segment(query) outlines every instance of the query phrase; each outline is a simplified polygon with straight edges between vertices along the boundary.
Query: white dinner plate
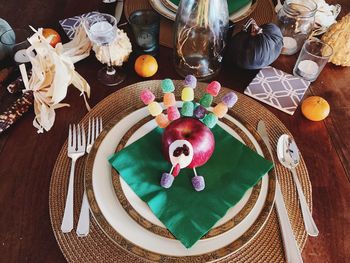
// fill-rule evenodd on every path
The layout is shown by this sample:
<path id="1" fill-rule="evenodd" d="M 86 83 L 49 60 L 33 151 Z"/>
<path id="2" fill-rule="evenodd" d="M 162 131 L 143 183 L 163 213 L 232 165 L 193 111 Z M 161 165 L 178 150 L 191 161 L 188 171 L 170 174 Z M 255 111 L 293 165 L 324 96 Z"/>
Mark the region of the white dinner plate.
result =
<path id="1" fill-rule="evenodd" d="M 129 110 L 116 116 L 116 120 L 111 122 L 99 136 L 88 157 L 85 172 L 85 180 L 90 206 L 96 221 L 109 238 L 127 250 L 139 256 L 155 261 L 170 260 L 183 261 L 184 257 L 189 262 L 197 260 L 214 261 L 229 255 L 246 245 L 258 232 L 264 224 L 273 206 L 275 179 L 272 171 L 270 178 L 267 174 L 262 178 L 261 187 L 258 199 L 248 215 L 236 226 L 221 235 L 208 239 L 200 240 L 189 249 L 185 248 L 180 241 L 160 236 L 144 228 L 131 218 L 120 203 L 114 191 L 112 181 L 112 169 L 108 159 L 114 152 L 124 134 L 137 123 L 149 115 L 147 107 L 143 107 L 135 111 Z M 128 199 L 141 214 L 156 224 L 163 226 L 151 212 L 147 205 L 140 200 L 123 181 L 123 188 Z M 227 114 L 225 118 L 240 128 L 252 142 L 257 152 L 263 156 L 262 148 L 255 136 L 239 121 Z M 137 130 L 128 141 L 129 144 L 145 135 L 156 127 L 156 122 L 152 120 Z M 240 203 L 231 209 L 227 216 L 220 220 L 217 224 L 221 224 L 233 216 L 240 209 L 239 207 L 251 193 L 247 192 Z M 219 121 L 220 126 L 237 139 L 241 139 L 229 126 Z M 179 101 L 177 107 L 182 106 Z"/>

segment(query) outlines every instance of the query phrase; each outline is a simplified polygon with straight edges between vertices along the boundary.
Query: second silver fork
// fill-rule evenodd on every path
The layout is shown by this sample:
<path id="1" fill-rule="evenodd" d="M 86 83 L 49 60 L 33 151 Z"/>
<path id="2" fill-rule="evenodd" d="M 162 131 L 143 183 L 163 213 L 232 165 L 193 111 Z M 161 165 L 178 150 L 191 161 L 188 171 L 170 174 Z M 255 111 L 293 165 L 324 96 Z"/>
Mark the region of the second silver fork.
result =
<path id="1" fill-rule="evenodd" d="M 76 233 L 79 237 L 84 237 L 88 235 L 90 227 L 90 223 L 89 206 L 86 193 L 85 186 L 83 195 L 82 204 L 79 217 Z M 90 153 L 93 144 L 95 140 L 98 136 L 102 130 L 102 118 L 93 118 L 91 119 L 93 120 L 89 119 L 88 128 L 87 140 L 86 153 Z"/>

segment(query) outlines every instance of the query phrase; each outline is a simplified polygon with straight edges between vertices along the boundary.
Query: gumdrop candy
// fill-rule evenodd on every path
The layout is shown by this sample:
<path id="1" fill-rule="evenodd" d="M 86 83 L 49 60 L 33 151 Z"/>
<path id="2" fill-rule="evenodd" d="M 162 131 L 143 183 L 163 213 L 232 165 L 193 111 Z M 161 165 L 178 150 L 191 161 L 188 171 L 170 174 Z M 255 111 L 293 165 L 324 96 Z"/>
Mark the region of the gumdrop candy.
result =
<path id="1" fill-rule="evenodd" d="M 194 98 L 194 91 L 193 89 L 189 87 L 186 87 L 182 89 L 182 97 L 181 95 L 182 101 L 186 101 L 188 102 L 193 100 Z"/>
<path id="2" fill-rule="evenodd" d="M 219 118 L 223 118 L 226 113 L 228 112 L 228 108 L 227 105 L 222 102 L 221 102 L 215 106 L 213 110 L 213 113 Z"/>
<path id="3" fill-rule="evenodd" d="M 182 106 L 181 113 L 184 116 L 188 117 L 192 117 L 193 115 L 194 108 L 194 104 L 191 102 L 184 102 Z"/>
<path id="4" fill-rule="evenodd" d="M 204 94 L 200 100 L 200 104 L 204 107 L 210 107 L 211 104 L 213 100 L 213 96 L 211 94 L 205 93 L 207 94 Z"/>
<path id="5" fill-rule="evenodd" d="M 189 87 L 195 89 L 197 85 L 197 78 L 195 76 L 191 75 L 187 75 L 185 78 L 184 83 L 184 85 Z"/>
<path id="6" fill-rule="evenodd" d="M 175 87 L 172 80 L 168 78 L 161 81 L 161 87 L 164 93 L 170 93 L 174 91 L 175 89 Z"/>
<path id="7" fill-rule="evenodd" d="M 174 180 L 174 176 L 168 173 L 163 173 L 161 178 L 160 185 L 164 188 L 170 188 L 172 185 Z"/>
<path id="8" fill-rule="evenodd" d="M 216 81 L 213 81 L 209 84 L 208 85 L 206 89 L 206 92 L 210 94 L 215 97 L 216 96 L 217 96 L 221 88 L 221 84 L 220 83 Z"/>
<path id="9" fill-rule="evenodd" d="M 169 121 L 173 121 L 180 118 L 180 113 L 177 107 L 175 106 L 170 106 L 172 107 L 168 107 L 167 110 L 168 117 Z"/>
<path id="10" fill-rule="evenodd" d="M 206 115 L 203 119 L 204 120 L 202 120 L 205 125 L 210 128 L 213 128 L 216 124 L 218 120 L 218 118 L 214 113 L 210 113 Z"/>
<path id="11" fill-rule="evenodd" d="M 153 93 L 150 90 L 146 89 L 144 91 L 143 89 L 140 95 L 140 97 L 144 104 L 147 105 L 154 101 L 155 97 Z"/>
<path id="12" fill-rule="evenodd" d="M 203 117 L 205 116 L 207 111 L 206 108 L 201 105 L 199 105 L 195 108 L 194 112 L 194 116 L 199 119 L 205 118 Z"/>
<path id="13" fill-rule="evenodd" d="M 167 116 L 165 114 L 161 113 L 162 114 L 157 115 L 155 119 L 155 120 L 160 128 L 165 128 L 169 125 L 169 121 Z"/>
<path id="14" fill-rule="evenodd" d="M 194 176 L 191 181 L 193 186 L 196 191 L 200 191 L 204 190 L 205 186 L 205 181 L 203 176 Z"/>
<path id="15" fill-rule="evenodd" d="M 233 107 L 237 101 L 238 99 L 237 95 L 233 92 L 230 92 L 226 94 L 222 97 L 222 102 L 229 108 Z"/>
<path id="16" fill-rule="evenodd" d="M 162 108 L 158 102 L 154 101 L 149 104 L 148 105 L 148 109 L 150 114 L 155 117 L 156 116 L 162 113 Z"/>
<path id="17" fill-rule="evenodd" d="M 166 107 L 174 106 L 176 102 L 175 95 L 172 93 L 166 93 L 165 95 L 164 93 L 163 102 Z"/>

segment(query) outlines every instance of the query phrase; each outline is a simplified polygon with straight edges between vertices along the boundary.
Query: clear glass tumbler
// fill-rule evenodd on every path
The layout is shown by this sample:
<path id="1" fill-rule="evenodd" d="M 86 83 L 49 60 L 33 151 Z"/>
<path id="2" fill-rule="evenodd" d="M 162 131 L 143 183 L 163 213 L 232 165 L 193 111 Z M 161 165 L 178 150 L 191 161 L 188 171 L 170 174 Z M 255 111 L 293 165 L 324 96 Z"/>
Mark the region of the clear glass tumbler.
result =
<path id="1" fill-rule="evenodd" d="M 324 67 L 333 53 L 332 47 L 327 44 L 316 38 L 311 38 L 305 42 L 303 46 L 293 70 L 293 74 L 311 82 L 317 79 L 317 78 Z"/>
<path id="2" fill-rule="evenodd" d="M 20 28 L 15 28 L 9 30 L 5 32 L 0 36 L 0 40 L 2 45 L 6 50 L 6 54 L 8 54 L 12 55 L 12 58 L 15 63 L 18 64 L 26 63 L 30 61 L 27 55 L 26 50 L 30 45 L 28 39 L 31 35 L 30 31 L 26 29 Z"/>
<path id="3" fill-rule="evenodd" d="M 281 54 L 292 55 L 298 52 L 301 48 L 305 41 L 309 36 L 312 31 L 314 24 L 315 18 L 315 14 L 317 10 L 317 4 L 312 0 L 286 0 L 283 5 L 283 8 L 280 9 L 277 15 L 276 23 L 280 28 L 283 36 L 283 40 L 284 44 Z"/>
<path id="4" fill-rule="evenodd" d="M 226 37 L 229 21 L 227 0 L 181 0 L 178 9 L 175 21 L 174 32 L 174 63 L 176 71 L 183 77 L 190 74 L 194 75 L 201 80 L 205 80 L 213 78 L 220 70 L 227 38 Z"/>
<path id="5" fill-rule="evenodd" d="M 134 34 L 135 40 L 139 50 L 143 53 L 157 54 L 159 47 L 159 38 L 160 22 L 160 18 L 159 14 L 152 10 L 148 10 L 136 10 L 130 15 L 129 20 L 132 30 Z"/>

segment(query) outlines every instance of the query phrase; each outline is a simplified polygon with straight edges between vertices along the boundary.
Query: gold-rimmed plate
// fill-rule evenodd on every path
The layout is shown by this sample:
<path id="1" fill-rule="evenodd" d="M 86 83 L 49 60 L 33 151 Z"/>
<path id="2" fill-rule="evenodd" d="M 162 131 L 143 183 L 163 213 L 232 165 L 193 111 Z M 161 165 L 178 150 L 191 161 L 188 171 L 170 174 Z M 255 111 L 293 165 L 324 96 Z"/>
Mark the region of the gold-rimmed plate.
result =
<path id="1" fill-rule="evenodd" d="M 130 128 L 148 115 L 147 107 L 135 110 L 136 107 L 119 114 L 99 136 L 87 160 L 85 171 L 85 182 L 89 201 L 92 212 L 98 224 L 109 238 L 125 249 L 143 258 L 153 261 L 200 262 L 205 261 L 216 261 L 233 253 L 248 243 L 258 232 L 264 224 L 273 206 L 275 179 L 273 172 L 269 176 L 265 175 L 262 180 L 262 187 L 267 189 L 259 195 L 258 206 L 254 207 L 247 218 L 243 220 L 235 231 L 230 231 L 211 239 L 198 241 L 191 249 L 186 249 L 179 241 L 157 235 L 141 226 L 131 218 L 120 203 L 114 192 L 111 180 L 111 168 L 107 160 L 114 152 L 121 139 Z M 242 128 L 251 139 L 258 152 L 263 155 L 268 152 L 252 128 L 245 125 L 234 117 L 228 115 L 227 118 Z M 132 135 L 134 140 L 155 128 L 155 122 L 153 126 L 149 125 L 136 135 Z M 232 132 L 232 129 L 228 128 L 228 132 Z M 231 111 L 229 115 L 235 115 Z"/>
<path id="2" fill-rule="evenodd" d="M 149 0 L 149 2 L 153 9 L 157 11 L 160 14 L 170 20 L 175 21 L 176 14 L 177 10 L 177 6 L 172 3 L 171 1 L 165 0 Z M 257 0 L 252 0 L 247 4 L 237 11 L 230 14 L 229 19 L 233 22 L 237 22 L 242 20 L 250 15 L 255 9 L 257 5 Z"/>
<path id="3" fill-rule="evenodd" d="M 156 234 L 164 237 L 173 239 L 175 238 L 171 233 L 154 215 L 150 210 L 147 204 L 139 198 L 137 196 L 127 184 L 123 181 L 116 170 L 112 169 L 112 180 L 116 195 L 124 209 L 135 221 L 148 230 Z M 215 237 L 233 229 L 247 217 L 257 202 L 261 189 L 261 181 L 251 189 L 249 189 L 238 203 L 228 211 L 224 217 L 216 223 L 212 229 L 204 236 L 203 235 L 202 240 Z M 120 141 L 116 149 L 116 153 L 126 147 L 132 135 L 138 132 L 145 125 L 152 121 L 152 116 L 147 116 L 136 124 L 128 131 L 125 134 Z M 243 143 L 253 150 L 256 150 L 253 144 L 243 131 L 237 126 L 232 123 L 228 119 L 224 118 L 222 122 L 232 129 L 236 133 L 235 136 Z"/>

